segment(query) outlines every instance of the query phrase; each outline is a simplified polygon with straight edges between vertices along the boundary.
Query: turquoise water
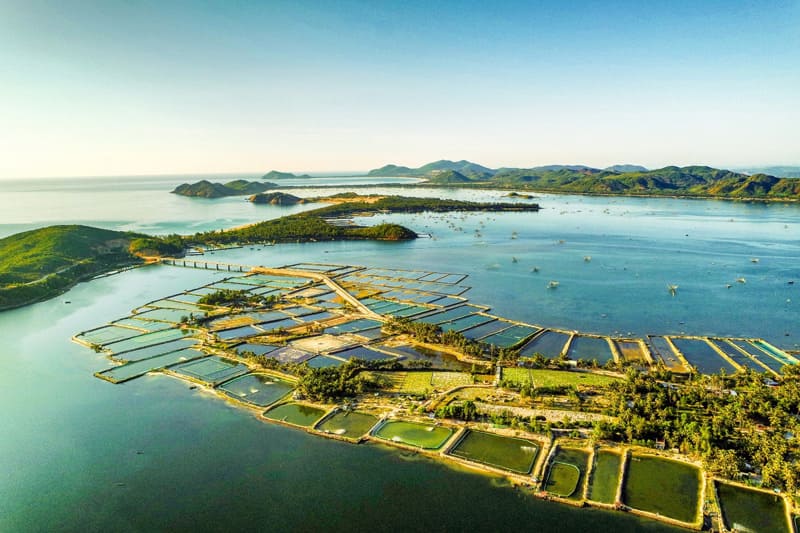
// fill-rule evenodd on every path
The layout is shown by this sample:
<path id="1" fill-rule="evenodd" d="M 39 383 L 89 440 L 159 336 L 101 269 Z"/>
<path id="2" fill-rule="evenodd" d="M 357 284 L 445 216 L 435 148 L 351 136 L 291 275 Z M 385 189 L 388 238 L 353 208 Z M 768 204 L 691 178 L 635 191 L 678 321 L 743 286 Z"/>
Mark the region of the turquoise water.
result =
<path id="1" fill-rule="evenodd" d="M 493 531 L 532 523 L 541 531 L 585 531 L 586 523 L 599 530 L 668 531 L 673 529 L 626 515 L 570 508 L 525 496 L 483 476 L 463 472 L 375 445 L 351 446 L 269 424 L 169 376 L 146 376 L 118 386 L 94 378 L 91 373 L 113 366 L 107 358 L 68 340 L 74 334 L 127 315 L 141 304 L 223 278 L 224 273 L 171 267 L 149 267 L 79 285 L 63 296 L 21 309 L 0 313 L 0 420 L 5 430 L 0 443 L 0 531 L 85 530 L 242 529 L 265 523 L 275 530 L 390 530 L 393 524 L 408 524 L 408 509 L 414 509 L 412 529 Z M 797 288 L 786 283 L 798 275 L 800 207 L 723 202 L 543 196 L 541 213 L 455 216 L 463 232 L 452 231 L 439 215 L 372 217 L 370 223 L 390 218 L 437 237 L 406 243 L 353 242 L 302 244 L 215 253 L 217 260 L 270 265 L 318 261 L 467 273 L 468 297 L 504 316 L 543 325 L 610 334 L 681 333 L 762 337 L 781 348 L 796 349 L 800 334 Z M 24 186 L 0 182 L 0 236 L 52 223 L 81 222 L 110 228 L 189 233 L 279 216 L 295 209 L 252 205 L 239 198 L 205 201 L 169 195 L 168 190 L 190 177 L 145 180 L 83 180 L 79 183 L 40 181 Z M 499 200 L 504 193 L 402 189 L 404 194 Z M 561 282 L 556 291 L 545 288 L 550 278 Z M 667 283 L 680 285 L 674 298 L 666 289 Z M 472 236 L 482 220 L 481 239 Z M 305 190 L 296 194 L 317 195 L 323 191 Z"/>

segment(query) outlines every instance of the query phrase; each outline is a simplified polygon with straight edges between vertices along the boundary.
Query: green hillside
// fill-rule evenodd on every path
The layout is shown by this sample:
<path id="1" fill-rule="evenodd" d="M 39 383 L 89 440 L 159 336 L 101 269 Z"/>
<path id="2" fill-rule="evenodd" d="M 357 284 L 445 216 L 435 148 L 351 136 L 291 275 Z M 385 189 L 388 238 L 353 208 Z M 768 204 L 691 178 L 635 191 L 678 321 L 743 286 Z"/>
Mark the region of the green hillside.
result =
<path id="1" fill-rule="evenodd" d="M 141 261 L 129 251 L 132 240 L 136 239 L 138 235 L 83 226 L 72 225 L 68 226 L 53 226 L 24 232 L 0 239 L 0 309 L 16 307 L 53 296 L 67 289 L 78 281 L 109 270 Z"/>

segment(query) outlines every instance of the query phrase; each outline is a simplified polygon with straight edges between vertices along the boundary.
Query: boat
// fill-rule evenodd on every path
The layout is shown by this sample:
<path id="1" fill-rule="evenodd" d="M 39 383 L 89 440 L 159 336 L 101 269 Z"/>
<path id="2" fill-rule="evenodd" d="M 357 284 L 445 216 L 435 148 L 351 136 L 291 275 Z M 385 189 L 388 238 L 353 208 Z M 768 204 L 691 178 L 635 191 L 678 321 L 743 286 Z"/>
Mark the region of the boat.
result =
<path id="1" fill-rule="evenodd" d="M 667 284 L 668 290 L 672 296 L 675 296 L 677 294 L 677 290 L 679 286 L 677 285 L 671 284 Z"/>
<path id="2" fill-rule="evenodd" d="M 749 260 L 753 263 L 759 263 L 759 258 L 752 258 Z"/>
<path id="3" fill-rule="evenodd" d="M 592 258 L 593 257 L 586 255 L 588 256 L 584 256 L 584 261 L 586 262 L 590 262 Z"/>
<path id="4" fill-rule="evenodd" d="M 746 283 L 746 279 L 744 277 L 741 277 L 737 278 L 736 282 L 739 283 L 743 284 Z"/>
<path id="5" fill-rule="evenodd" d="M 552 280 L 548 283 L 547 288 L 549 289 L 553 289 L 558 287 L 560 282 Z"/>

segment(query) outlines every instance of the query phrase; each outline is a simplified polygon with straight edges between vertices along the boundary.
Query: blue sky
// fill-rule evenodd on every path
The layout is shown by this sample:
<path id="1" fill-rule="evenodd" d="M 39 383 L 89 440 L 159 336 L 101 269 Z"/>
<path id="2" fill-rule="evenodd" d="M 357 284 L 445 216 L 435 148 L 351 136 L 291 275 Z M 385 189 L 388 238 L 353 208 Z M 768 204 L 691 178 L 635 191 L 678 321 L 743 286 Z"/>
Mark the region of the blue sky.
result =
<path id="1" fill-rule="evenodd" d="M 473 160 L 489 166 L 530 166 L 555 163 L 580 163 L 599 166 L 628 161 L 649 166 L 702 163 L 726 167 L 766 164 L 800 164 L 800 1 L 472 2 L 300 2 L 56 1 L 0 0 L 0 177 L 287 170 L 325 171 L 366 169 L 389 163 L 416 165 L 442 158 Z"/>

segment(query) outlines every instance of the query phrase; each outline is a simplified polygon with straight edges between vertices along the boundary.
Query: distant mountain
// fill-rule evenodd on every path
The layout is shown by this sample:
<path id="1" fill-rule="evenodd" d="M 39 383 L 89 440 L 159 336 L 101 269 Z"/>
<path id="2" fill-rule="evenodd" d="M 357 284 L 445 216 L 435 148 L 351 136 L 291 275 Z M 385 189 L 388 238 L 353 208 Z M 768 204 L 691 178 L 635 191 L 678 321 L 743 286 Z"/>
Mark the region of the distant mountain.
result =
<path id="1" fill-rule="evenodd" d="M 743 172 L 750 174 L 766 174 L 778 177 L 793 178 L 800 178 L 800 166 L 770 166 L 766 167 L 752 167 L 740 169 Z"/>
<path id="2" fill-rule="evenodd" d="M 427 183 L 434 185 L 449 185 L 469 187 L 487 187 L 516 188 L 557 192 L 624 195 L 710 197 L 753 199 L 781 199 L 800 200 L 800 180 L 759 173 L 753 175 L 705 166 L 667 167 L 651 170 L 638 165 L 614 165 L 603 170 L 583 165 L 551 165 L 528 168 L 506 168 L 492 169 L 465 160 L 459 161 L 440 160 L 415 169 L 394 165 L 390 165 L 370 171 L 368 175 L 377 176 L 403 175 L 425 178 Z"/>
<path id="3" fill-rule="evenodd" d="M 487 179 L 494 175 L 495 170 L 464 160 L 459 161 L 439 160 L 415 169 L 403 166 L 393 165 L 387 165 L 383 167 L 369 171 L 367 176 L 398 176 L 421 177 L 430 177 L 438 173 L 448 171 L 454 171 L 472 180 L 483 179 Z"/>
<path id="4" fill-rule="evenodd" d="M 171 192 L 182 196 L 208 198 L 217 198 L 231 196 L 239 196 L 250 195 L 262 192 L 268 189 L 277 187 L 274 183 L 268 182 L 259 182 L 243 180 L 236 180 L 228 182 L 224 184 L 202 180 L 191 184 L 185 183 L 178 186 Z"/>
<path id="5" fill-rule="evenodd" d="M 413 176 L 415 171 L 415 170 L 408 167 L 389 164 L 377 169 L 370 170 L 367 174 L 369 176 L 378 176 L 383 177 L 392 176 L 390 177 L 399 176 Z"/>
<path id="6" fill-rule="evenodd" d="M 603 170 L 611 172 L 625 173 L 630 172 L 646 172 L 649 170 L 647 168 L 639 165 L 625 164 L 618 164 L 607 167 Z"/>
<path id="7" fill-rule="evenodd" d="M 292 173 L 273 170 L 266 174 L 261 177 L 261 179 L 268 180 L 300 179 L 313 179 L 313 176 L 306 174 L 300 175 L 296 175 Z"/>

